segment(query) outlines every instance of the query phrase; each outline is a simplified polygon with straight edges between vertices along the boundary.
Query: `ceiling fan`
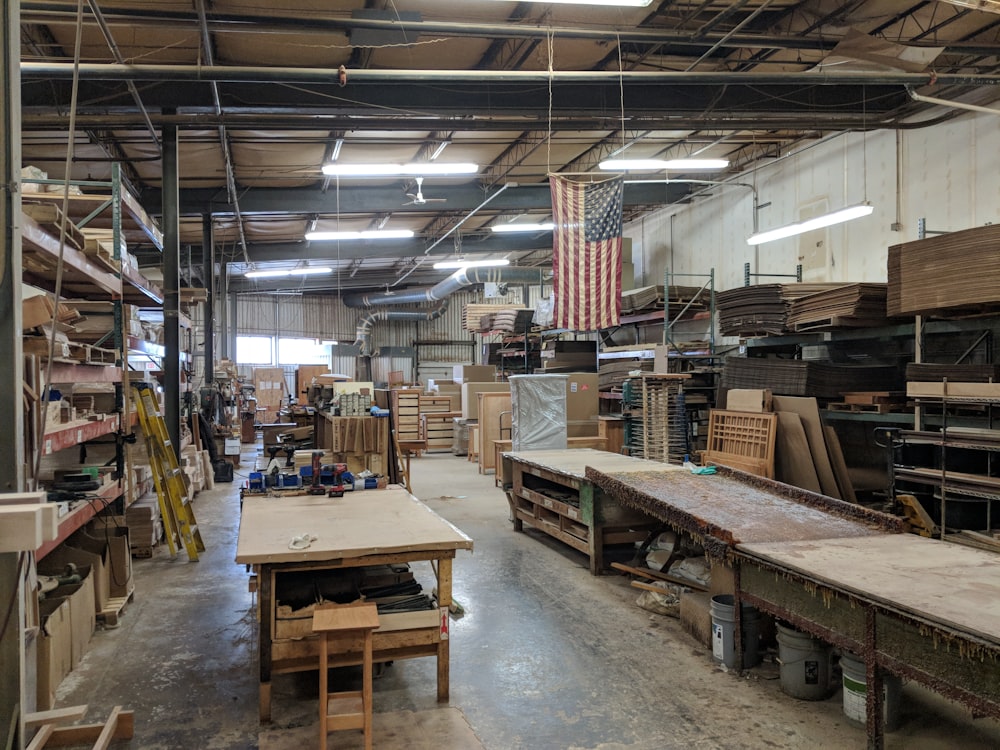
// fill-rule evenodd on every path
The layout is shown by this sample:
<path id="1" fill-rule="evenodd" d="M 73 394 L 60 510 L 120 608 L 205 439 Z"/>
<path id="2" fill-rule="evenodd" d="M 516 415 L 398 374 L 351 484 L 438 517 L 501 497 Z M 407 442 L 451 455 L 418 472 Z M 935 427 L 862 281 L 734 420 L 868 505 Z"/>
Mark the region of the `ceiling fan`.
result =
<path id="1" fill-rule="evenodd" d="M 446 202 L 447 198 L 424 198 L 422 191 L 422 187 L 423 177 L 415 177 L 416 187 L 416 193 L 405 193 L 411 200 L 401 205 L 422 205 L 433 202 Z"/>

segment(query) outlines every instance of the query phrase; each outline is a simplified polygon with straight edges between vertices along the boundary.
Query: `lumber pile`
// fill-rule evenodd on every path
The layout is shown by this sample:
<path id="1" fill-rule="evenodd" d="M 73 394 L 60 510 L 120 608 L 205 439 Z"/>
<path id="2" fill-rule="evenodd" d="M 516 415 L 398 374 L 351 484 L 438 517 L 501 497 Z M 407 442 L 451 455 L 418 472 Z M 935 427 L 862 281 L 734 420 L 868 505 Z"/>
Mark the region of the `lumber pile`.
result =
<path id="1" fill-rule="evenodd" d="M 523 333 L 531 326 L 534 310 L 525 309 L 503 308 L 494 314 L 492 320 L 491 330 L 515 333 L 519 332 Z"/>
<path id="2" fill-rule="evenodd" d="M 947 364 L 925 363 L 908 363 L 905 372 L 906 381 L 926 382 L 939 381 L 946 379 L 950 382 L 1000 382 L 1000 365 L 980 364 Z"/>
<path id="3" fill-rule="evenodd" d="M 725 362 L 721 383 L 721 388 L 769 388 L 772 392 L 786 395 L 836 399 L 846 392 L 861 391 L 889 391 L 900 390 L 902 386 L 895 365 L 849 365 L 807 360 L 786 360 L 759 358 L 728 357 Z"/>
<path id="4" fill-rule="evenodd" d="M 501 305 L 497 304 L 470 304 L 465 305 L 463 309 L 463 330 L 470 332 L 481 332 L 493 330 L 493 322 L 497 314 L 504 311 L 525 309 L 525 305 L 506 303 Z"/>
<path id="5" fill-rule="evenodd" d="M 872 327 L 885 325 L 887 317 L 886 310 L 887 283 L 851 283 L 837 286 L 831 289 L 800 297 L 792 301 L 789 307 L 787 326 L 797 331 L 824 331 L 847 327 Z"/>
<path id="6" fill-rule="evenodd" d="M 888 284 L 887 311 L 889 315 L 980 314 L 1000 310 L 1000 252 L 1000 225 L 989 225 L 890 246 L 888 250 Z"/>
<path id="7" fill-rule="evenodd" d="M 788 314 L 791 304 L 799 298 L 836 288 L 839 284 L 811 283 L 795 283 L 791 284 L 762 284 L 736 288 L 717 293 L 716 299 L 721 335 L 746 337 L 776 335 L 788 332 Z"/>
<path id="8" fill-rule="evenodd" d="M 598 390 L 603 391 L 608 391 L 621 387 L 625 380 L 632 376 L 633 372 L 651 372 L 653 368 L 652 360 L 644 359 L 642 360 L 623 360 L 601 361 L 598 372 L 599 380 Z"/>

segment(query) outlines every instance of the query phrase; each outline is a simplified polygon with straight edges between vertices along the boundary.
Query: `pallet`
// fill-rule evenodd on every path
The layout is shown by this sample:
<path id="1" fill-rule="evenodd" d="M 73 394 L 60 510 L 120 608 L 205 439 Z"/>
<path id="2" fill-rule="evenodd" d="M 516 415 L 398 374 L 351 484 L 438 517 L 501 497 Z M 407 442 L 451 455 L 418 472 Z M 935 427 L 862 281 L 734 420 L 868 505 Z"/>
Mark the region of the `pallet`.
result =
<path id="1" fill-rule="evenodd" d="M 870 404 L 866 404 L 839 402 L 827 403 L 827 408 L 832 411 L 855 413 L 863 413 L 884 414 L 896 411 L 900 412 L 904 411 L 903 405 L 887 404 L 878 403 Z"/>
<path id="2" fill-rule="evenodd" d="M 128 604 L 131 603 L 134 597 L 134 589 L 124 597 L 113 597 L 109 599 L 104 609 L 96 615 L 98 622 L 102 622 L 106 629 L 113 629 L 119 627 L 119 619 L 124 612 Z"/>

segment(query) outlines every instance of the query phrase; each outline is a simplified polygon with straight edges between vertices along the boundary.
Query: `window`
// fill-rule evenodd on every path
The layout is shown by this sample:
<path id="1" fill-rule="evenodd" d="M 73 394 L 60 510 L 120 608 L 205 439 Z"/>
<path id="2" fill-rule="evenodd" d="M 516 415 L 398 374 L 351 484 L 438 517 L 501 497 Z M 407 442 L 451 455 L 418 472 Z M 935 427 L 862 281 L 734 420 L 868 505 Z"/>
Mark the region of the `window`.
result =
<path id="1" fill-rule="evenodd" d="M 238 364 L 251 365 L 273 365 L 273 338 L 265 336 L 237 336 L 236 347 L 236 360 Z"/>
<path id="2" fill-rule="evenodd" d="M 330 365 L 330 349 L 328 345 L 318 344 L 316 339 L 296 338 L 278 338 L 278 365 Z"/>

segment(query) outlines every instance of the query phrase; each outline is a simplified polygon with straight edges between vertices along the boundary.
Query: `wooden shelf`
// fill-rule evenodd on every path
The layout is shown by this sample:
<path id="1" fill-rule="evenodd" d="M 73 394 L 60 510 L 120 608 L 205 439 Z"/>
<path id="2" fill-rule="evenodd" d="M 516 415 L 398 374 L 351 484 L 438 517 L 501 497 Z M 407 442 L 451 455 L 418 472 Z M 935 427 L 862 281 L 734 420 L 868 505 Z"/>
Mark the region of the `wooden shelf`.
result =
<path id="1" fill-rule="evenodd" d="M 104 485 L 101 489 L 87 494 L 92 497 L 92 501 L 77 501 L 78 505 L 60 520 L 57 537 L 50 541 L 46 542 L 36 550 L 35 557 L 39 560 L 60 545 L 71 535 L 92 519 L 98 512 L 102 511 L 122 494 L 121 482 L 115 481 Z"/>
<path id="2" fill-rule="evenodd" d="M 61 425 L 57 428 L 47 431 L 44 438 L 43 455 L 47 456 L 70 447 L 114 433 L 118 430 L 119 422 L 118 414 L 114 414 L 105 419 L 97 421 L 78 421 Z"/>
<path id="3" fill-rule="evenodd" d="M 157 249 L 162 251 L 163 241 L 161 232 L 134 196 L 124 188 L 120 191 L 122 207 L 122 223 L 121 230 L 129 245 L 145 244 L 152 243 Z M 91 228 L 112 229 L 111 202 L 113 196 L 105 194 L 87 194 L 85 195 L 69 195 L 68 212 L 71 220 L 78 221 L 97 211 L 100 213 L 86 225 Z M 30 199 L 34 202 L 45 202 L 61 205 L 64 197 L 60 191 L 55 193 L 30 193 Z M 106 210 L 101 212 L 103 206 Z"/>
<path id="4" fill-rule="evenodd" d="M 164 297 L 163 293 L 158 286 L 154 284 L 133 268 L 123 266 L 122 273 L 122 298 L 124 302 L 139 306 L 147 306 L 151 303 L 158 305 L 162 305 Z"/>
<path id="5" fill-rule="evenodd" d="M 63 250 L 63 265 L 62 294 L 64 298 L 95 299 L 104 299 L 120 297 L 122 292 L 122 283 L 112 271 L 91 261 L 88 256 L 72 247 L 66 246 Z M 48 291 L 54 291 L 59 252 L 59 241 L 26 214 L 22 214 L 21 219 L 23 280 L 27 283 Z"/>
<path id="6" fill-rule="evenodd" d="M 107 383 L 122 382 L 122 369 L 113 365 L 92 365 L 64 362 L 53 362 L 50 379 L 51 383 Z"/>

